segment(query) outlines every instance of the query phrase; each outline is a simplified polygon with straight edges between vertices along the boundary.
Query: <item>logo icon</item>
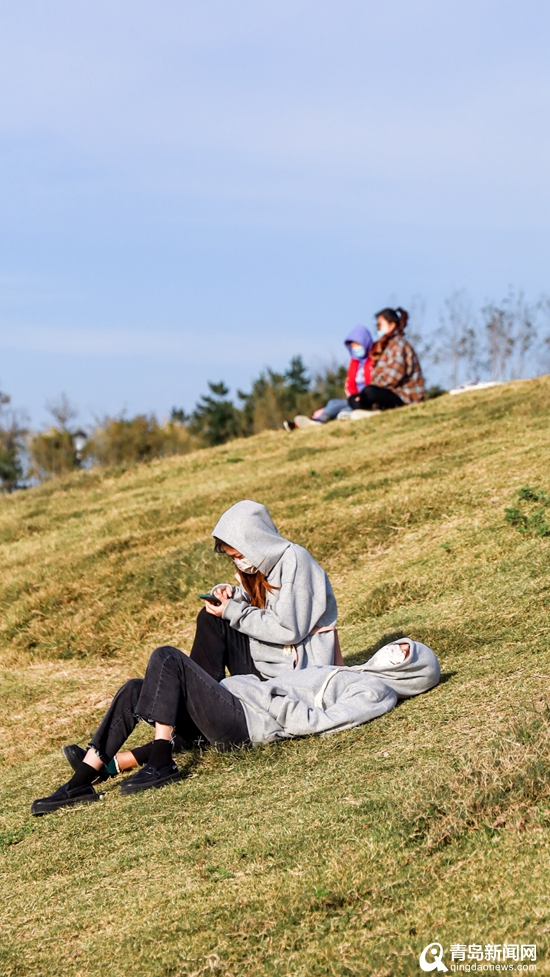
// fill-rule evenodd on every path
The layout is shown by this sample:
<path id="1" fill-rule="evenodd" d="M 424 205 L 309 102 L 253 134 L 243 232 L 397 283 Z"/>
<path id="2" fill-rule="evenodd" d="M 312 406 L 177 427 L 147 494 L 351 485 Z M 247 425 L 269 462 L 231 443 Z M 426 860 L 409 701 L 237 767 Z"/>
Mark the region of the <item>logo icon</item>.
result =
<path id="1" fill-rule="evenodd" d="M 424 948 L 419 959 L 419 964 L 422 971 L 429 972 L 436 970 L 440 972 L 448 972 L 448 969 L 442 961 L 443 949 L 442 945 L 437 942 L 433 942 Z M 433 958 L 428 961 L 428 954 Z"/>

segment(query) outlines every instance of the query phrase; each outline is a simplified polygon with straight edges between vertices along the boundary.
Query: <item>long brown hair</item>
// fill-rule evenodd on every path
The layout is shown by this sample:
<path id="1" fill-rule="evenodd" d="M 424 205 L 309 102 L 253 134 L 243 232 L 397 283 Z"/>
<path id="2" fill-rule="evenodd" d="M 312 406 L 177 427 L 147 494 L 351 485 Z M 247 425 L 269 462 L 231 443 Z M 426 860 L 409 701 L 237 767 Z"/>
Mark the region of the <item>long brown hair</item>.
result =
<path id="1" fill-rule="evenodd" d="M 244 589 L 248 595 L 252 606 L 264 609 L 266 605 L 266 600 L 267 594 L 279 589 L 281 589 L 269 583 L 265 575 L 259 569 L 253 574 L 238 572 L 238 577 Z M 230 545 L 215 537 L 215 552 L 225 553 L 224 546 Z"/>

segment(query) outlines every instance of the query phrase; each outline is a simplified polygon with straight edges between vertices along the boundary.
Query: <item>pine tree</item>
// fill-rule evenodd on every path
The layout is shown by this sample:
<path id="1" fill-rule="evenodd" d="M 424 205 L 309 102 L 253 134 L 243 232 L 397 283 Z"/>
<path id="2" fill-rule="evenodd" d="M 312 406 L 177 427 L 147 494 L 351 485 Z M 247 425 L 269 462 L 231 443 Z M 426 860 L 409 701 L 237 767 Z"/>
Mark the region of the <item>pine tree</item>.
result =
<path id="1" fill-rule="evenodd" d="M 192 432 L 200 435 L 208 445 L 212 446 L 222 444 L 229 440 L 238 436 L 240 432 L 240 421 L 239 412 L 233 403 L 228 397 L 229 391 L 224 382 L 214 383 L 208 382 L 211 393 L 202 396 L 196 406 L 191 419 L 190 428 Z"/>

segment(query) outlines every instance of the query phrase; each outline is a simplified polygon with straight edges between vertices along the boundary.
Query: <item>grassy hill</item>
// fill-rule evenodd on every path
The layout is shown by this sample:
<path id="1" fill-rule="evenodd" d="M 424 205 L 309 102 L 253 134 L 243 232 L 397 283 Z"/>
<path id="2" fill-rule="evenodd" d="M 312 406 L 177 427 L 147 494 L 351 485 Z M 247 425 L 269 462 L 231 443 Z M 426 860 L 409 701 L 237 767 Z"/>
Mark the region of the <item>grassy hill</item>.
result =
<path id="1" fill-rule="evenodd" d="M 339 423 L 289 436 L 282 431 L 131 469 L 84 473 L 0 500 L 1 602 L 0 618 L 2 917 L 0 973 L 6 977 L 50 975 L 129 977 L 371 975 L 418 974 L 418 955 L 426 944 L 538 943 L 538 974 L 549 973 L 550 721 L 548 683 L 550 668 L 550 537 L 521 531 L 504 518 L 522 486 L 550 490 L 550 377 L 435 401 L 353 424 Z M 429 644 L 441 658 L 443 684 L 369 725 L 340 734 L 224 755 L 205 753 L 179 758 L 189 774 L 183 782 L 134 798 L 122 798 L 111 780 L 103 803 L 32 820 L 29 805 L 68 778 L 59 746 L 74 741 L 85 743 L 114 691 L 127 677 L 142 674 L 151 649 L 164 642 L 189 649 L 200 590 L 228 576 L 227 562 L 213 553 L 209 534 L 220 512 L 246 496 L 266 503 L 282 533 L 309 548 L 331 576 L 339 603 L 342 648 L 349 664 L 363 659 L 393 635 L 406 634 Z M 550 509 L 526 499 L 522 511 L 542 508 L 541 520 Z M 140 724 L 134 740 L 148 739 L 148 730 Z"/>

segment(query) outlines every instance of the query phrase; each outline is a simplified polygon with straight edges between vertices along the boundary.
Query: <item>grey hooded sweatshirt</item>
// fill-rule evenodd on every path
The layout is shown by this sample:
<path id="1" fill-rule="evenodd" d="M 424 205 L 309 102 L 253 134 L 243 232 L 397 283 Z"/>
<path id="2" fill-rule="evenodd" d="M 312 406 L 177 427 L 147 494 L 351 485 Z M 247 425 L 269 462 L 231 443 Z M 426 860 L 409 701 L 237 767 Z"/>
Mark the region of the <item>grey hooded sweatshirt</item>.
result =
<path id="1" fill-rule="evenodd" d="M 255 675 L 230 676 L 221 682 L 241 703 L 244 710 L 250 738 L 254 744 L 299 736 L 334 732 L 360 725 L 391 710 L 399 698 L 405 698 L 427 691 L 438 684 L 440 673 L 438 658 L 428 647 L 411 639 L 400 639 L 409 643 L 409 652 L 405 660 L 395 665 L 384 663 L 379 652 L 364 664 L 352 667 L 324 666 L 311 667 L 298 672 L 289 670 L 283 672 L 276 678 L 263 682 Z"/>
<path id="2" fill-rule="evenodd" d="M 397 664 L 389 664 L 385 660 L 384 651 L 391 646 L 385 646 L 373 655 L 368 661 L 363 664 L 351 666 L 351 670 L 373 675 L 382 680 L 393 689 L 399 699 L 407 698 L 425 692 L 438 684 L 440 679 L 440 668 L 438 658 L 429 647 L 419 642 L 406 638 L 399 641 L 409 641 L 409 653 L 403 661 Z"/>
<path id="3" fill-rule="evenodd" d="M 265 505 L 245 499 L 224 512 L 211 534 L 242 553 L 245 558 L 265 575 L 269 583 L 276 588 L 266 596 L 266 609 L 251 606 L 248 595 L 242 586 L 233 587 L 233 595 L 224 608 L 223 617 L 231 626 L 249 637 L 251 654 L 258 670 L 264 678 L 272 678 L 289 669 L 300 670 L 312 665 L 333 665 L 334 659 L 335 631 L 337 612 L 336 601 L 326 573 L 304 548 L 285 539 L 279 534 Z M 311 633 L 317 628 L 330 628 L 320 633 Z"/>

